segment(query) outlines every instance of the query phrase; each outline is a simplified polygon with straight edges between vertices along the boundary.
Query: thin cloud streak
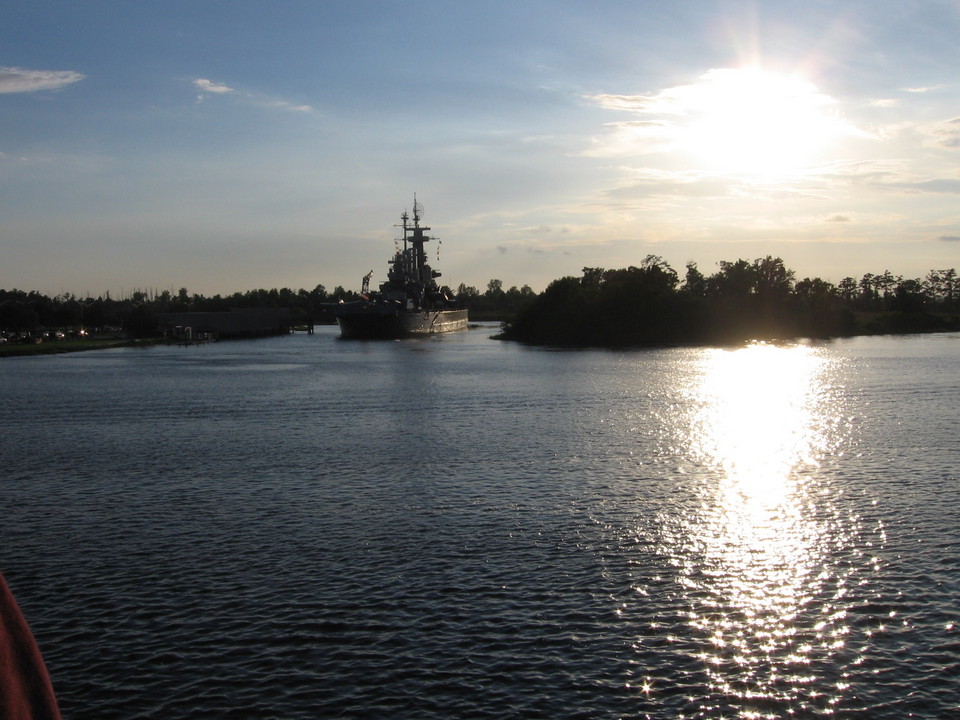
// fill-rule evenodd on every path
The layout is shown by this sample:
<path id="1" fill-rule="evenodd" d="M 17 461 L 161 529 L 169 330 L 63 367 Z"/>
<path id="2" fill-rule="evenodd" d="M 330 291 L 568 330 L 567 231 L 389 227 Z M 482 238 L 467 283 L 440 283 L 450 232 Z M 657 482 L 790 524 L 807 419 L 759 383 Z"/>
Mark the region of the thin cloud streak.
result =
<path id="1" fill-rule="evenodd" d="M 80 81 L 84 79 L 86 75 L 73 71 L 32 70 L 16 67 L 0 67 L 0 94 L 33 92 L 45 90 L 55 90 Z"/>
<path id="2" fill-rule="evenodd" d="M 223 83 L 213 81 L 206 78 L 196 78 L 191 83 L 200 90 L 201 94 L 197 96 L 197 102 L 201 104 L 205 101 L 207 94 L 222 95 L 232 95 L 244 98 L 257 107 L 302 113 L 311 113 L 315 110 L 310 105 L 293 103 L 285 100 L 273 99 L 257 93 L 240 91 Z"/>

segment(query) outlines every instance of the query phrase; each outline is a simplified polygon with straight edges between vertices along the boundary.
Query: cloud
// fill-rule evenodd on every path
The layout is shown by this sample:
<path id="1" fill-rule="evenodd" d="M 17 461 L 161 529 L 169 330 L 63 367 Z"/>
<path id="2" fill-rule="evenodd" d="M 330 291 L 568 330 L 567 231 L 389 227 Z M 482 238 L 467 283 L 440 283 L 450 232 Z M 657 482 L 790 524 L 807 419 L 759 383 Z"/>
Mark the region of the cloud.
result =
<path id="1" fill-rule="evenodd" d="M 226 85 L 214 82 L 204 78 L 198 78 L 193 81 L 194 85 L 204 92 L 219 94 L 229 94 L 237 92 Z"/>
<path id="2" fill-rule="evenodd" d="M 735 180 L 723 176 L 686 171 L 667 171 L 650 168 L 624 168 L 626 179 L 619 187 L 608 190 L 607 195 L 633 198 L 672 197 L 680 196 L 705 198 L 726 197 L 733 193 L 738 184 Z"/>
<path id="3" fill-rule="evenodd" d="M 904 161 L 894 160 L 878 160 L 876 161 L 842 161 L 826 165 L 820 168 L 820 175 L 823 180 L 849 185 L 866 186 L 894 186 L 906 184 L 903 178 L 907 177 L 908 167 Z"/>
<path id="4" fill-rule="evenodd" d="M 274 99 L 257 93 L 242 92 L 225 84 L 216 82 L 205 78 L 197 78 L 192 81 L 193 85 L 202 92 L 197 97 L 198 104 L 204 102 L 207 93 L 219 95 L 233 95 L 244 98 L 251 104 L 258 107 L 295 112 L 308 113 L 313 112 L 313 107 L 303 104 L 296 104 L 283 100 Z"/>
<path id="5" fill-rule="evenodd" d="M 642 155 L 660 152 L 669 152 L 676 149 L 678 132 L 665 123 L 642 121 L 628 121 L 606 124 L 606 127 L 611 129 L 606 136 L 593 138 L 592 147 L 584 151 L 583 155 L 589 157 L 623 157 L 633 155 Z"/>
<path id="6" fill-rule="evenodd" d="M 919 179 L 909 171 L 909 165 L 901 161 L 864 161 L 837 165 L 831 168 L 824 168 L 823 180 L 844 185 L 904 191 L 910 194 L 925 193 L 960 195 L 960 178 L 942 177 L 932 177 L 925 179 Z"/>
<path id="7" fill-rule="evenodd" d="M 939 146 L 949 148 L 960 148 L 960 118 L 956 118 L 941 123 L 933 128 L 931 132 Z"/>
<path id="8" fill-rule="evenodd" d="M 261 103 L 263 107 L 292 111 L 293 112 L 303 112 L 308 113 L 313 111 L 312 107 L 308 105 L 296 105 L 287 101 L 277 100 Z"/>
<path id="9" fill-rule="evenodd" d="M 588 98 L 600 107 L 610 110 L 619 110 L 640 113 L 676 115 L 685 115 L 683 98 L 691 95 L 691 86 L 681 86 L 676 88 L 668 88 L 655 95 L 598 94 Z"/>
<path id="10" fill-rule="evenodd" d="M 905 185 L 905 187 L 925 192 L 952 194 L 960 194 L 960 179 L 946 178 L 936 178 L 929 180 Z"/>
<path id="11" fill-rule="evenodd" d="M 850 218 L 848 216 L 840 214 L 836 214 L 827 218 L 826 222 L 831 223 L 843 223 L 850 222 Z"/>
<path id="12" fill-rule="evenodd" d="M 31 70 L 15 67 L 0 67 L 0 93 L 10 93 L 31 92 L 43 90 L 54 90 L 79 81 L 86 77 L 82 74 L 72 71 Z"/>
<path id="13" fill-rule="evenodd" d="M 937 240 L 944 242 L 960 242 L 960 236 L 940 236 Z"/>

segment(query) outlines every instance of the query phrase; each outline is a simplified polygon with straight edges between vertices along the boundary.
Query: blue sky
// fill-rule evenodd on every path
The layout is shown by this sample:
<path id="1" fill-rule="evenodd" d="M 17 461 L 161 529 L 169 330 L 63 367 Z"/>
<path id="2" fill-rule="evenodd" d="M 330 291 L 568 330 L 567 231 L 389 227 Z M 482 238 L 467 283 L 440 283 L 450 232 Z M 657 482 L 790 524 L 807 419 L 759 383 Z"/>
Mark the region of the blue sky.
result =
<path id="1" fill-rule="evenodd" d="M 181 287 L 207 295 L 259 288 L 358 287 L 364 273 L 384 280 L 398 218 L 416 193 L 439 245 L 443 282 L 484 287 L 491 278 L 540 290 L 551 280 L 592 267 L 622 268 L 659 254 L 681 273 L 689 260 L 711 274 L 719 261 L 778 255 L 799 275 L 831 280 L 887 270 L 910 278 L 960 264 L 960 2 L 956 0 L 745 1 L 541 0 L 453 2 L 170 0 L 56 2 L 33 0 L 0 8 L 0 287 L 89 295 Z"/>

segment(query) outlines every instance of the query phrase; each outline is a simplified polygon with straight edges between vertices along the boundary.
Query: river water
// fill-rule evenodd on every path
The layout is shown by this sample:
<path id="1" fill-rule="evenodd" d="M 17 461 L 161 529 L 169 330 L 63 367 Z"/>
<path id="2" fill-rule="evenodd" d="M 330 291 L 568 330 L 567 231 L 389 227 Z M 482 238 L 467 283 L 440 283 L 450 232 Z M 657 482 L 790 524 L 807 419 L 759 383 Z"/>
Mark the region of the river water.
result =
<path id="1" fill-rule="evenodd" d="M 0 566 L 41 644 L 65 718 L 551 718 L 960 718 L 960 334 L 858 338 L 818 344 L 608 352 L 535 349 L 489 339 L 495 325 L 426 341 L 342 342 L 332 327 L 307 335 L 179 348 L 126 349 L 0 360 Z"/>

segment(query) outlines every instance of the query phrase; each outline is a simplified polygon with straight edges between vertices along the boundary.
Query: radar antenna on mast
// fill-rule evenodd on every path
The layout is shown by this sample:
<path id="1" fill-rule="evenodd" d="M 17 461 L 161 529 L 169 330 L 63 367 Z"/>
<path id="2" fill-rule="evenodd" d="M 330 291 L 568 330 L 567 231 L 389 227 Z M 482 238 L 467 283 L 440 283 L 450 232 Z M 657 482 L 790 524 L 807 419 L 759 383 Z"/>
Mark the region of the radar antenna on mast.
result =
<path id="1" fill-rule="evenodd" d="M 414 194 L 413 211 L 413 215 L 415 224 L 418 223 L 423 214 L 424 209 L 422 204 L 418 202 L 416 198 L 416 194 Z"/>

